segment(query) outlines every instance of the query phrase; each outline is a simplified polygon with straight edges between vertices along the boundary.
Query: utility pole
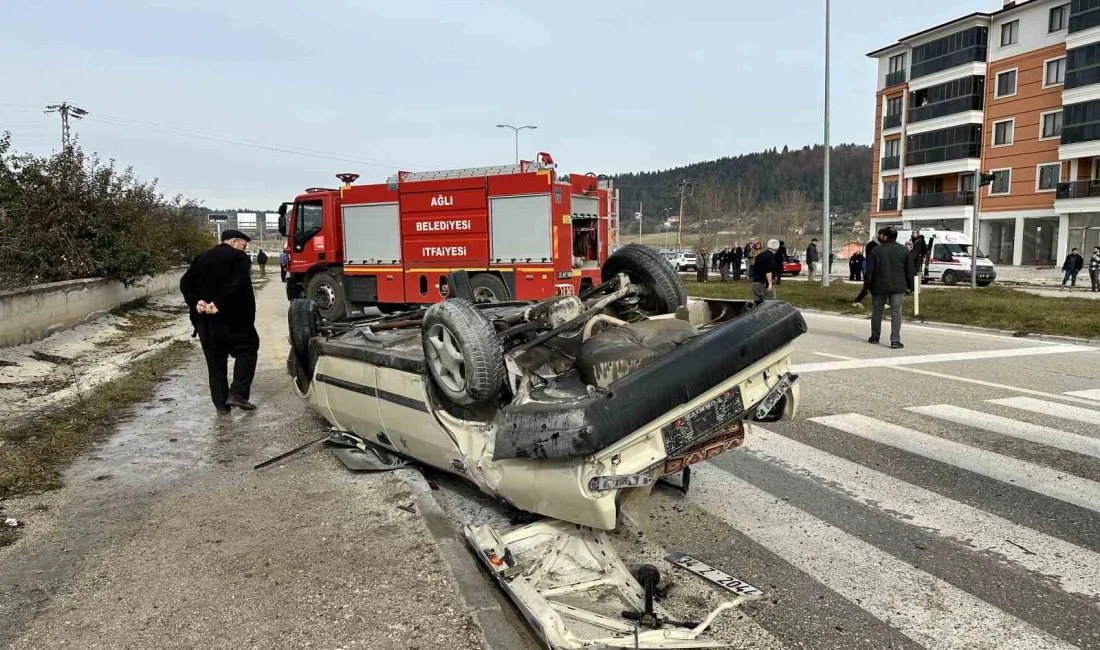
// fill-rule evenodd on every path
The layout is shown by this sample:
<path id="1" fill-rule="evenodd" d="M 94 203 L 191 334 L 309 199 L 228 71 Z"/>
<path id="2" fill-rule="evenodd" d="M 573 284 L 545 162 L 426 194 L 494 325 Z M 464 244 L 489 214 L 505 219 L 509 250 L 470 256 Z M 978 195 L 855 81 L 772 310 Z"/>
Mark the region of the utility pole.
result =
<path id="1" fill-rule="evenodd" d="M 831 250 L 830 189 L 830 0 L 825 0 L 825 75 L 824 112 L 824 168 L 823 191 L 823 238 L 824 250 L 821 256 L 824 271 L 822 275 L 821 285 L 825 288 L 829 286 Z"/>
<path id="2" fill-rule="evenodd" d="M 638 243 L 641 244 L 642 242 L 643 216 L 643 203 L 640 199 L 639 204 L 639 209 L 635 216 L 638 223 Z"/>
<path id="3" fill-rule="evenodd" d="M 679 185 L 680 202 L 678 227 L 677 244 L 676 252 L 679 252 L 683 250 L 682 236 L 683 234 L 683 226 L 685 218 L 684 212 L 685 210 L 685 191 L 687 187 L 692 187 L 692 183 L 691 183 L 685 179 Z"/>
<path id="4" fill-rule="evenodd" d="M 975 171 L 975 187 L 974 208 L 971 220 L 971 244 L 970 257 L 971 263 L 970 284 L 973 289 L 977 289 L 977 278 L 978 234 L 980 213 L 981 195 L 982 189 L 992 183 L 995 177 L 993 174 L 984 174 L 980 169 Z"/>
<path id="5" fill-rule="evenodd" d="M 61 137 L 62 151 L 68 151 L 71 145 L 69 119 L 80 119 L 89 114 L 86 110 L 72 105 L 65 102 L 60 103 L 47 106 L 45 113 L 59 113 L 61 120 Z"/>

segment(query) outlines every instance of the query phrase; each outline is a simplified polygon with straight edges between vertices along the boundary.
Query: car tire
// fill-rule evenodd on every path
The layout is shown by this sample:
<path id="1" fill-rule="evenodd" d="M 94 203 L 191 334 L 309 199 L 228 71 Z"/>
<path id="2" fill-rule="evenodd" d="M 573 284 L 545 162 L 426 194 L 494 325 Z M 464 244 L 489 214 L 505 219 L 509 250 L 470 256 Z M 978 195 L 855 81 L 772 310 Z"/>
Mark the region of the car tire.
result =
<path id="1" fill-rule="evenodd" d="M 659 315 L 673 313 L 680 307 L 687 305 L 687 297 L 678 274 L 672 273 L 661 256 L 652 249 L 638 244 L 630 244 L 620 249 L 608 258 L 601 269 L 601 280 L 606 282 L 620 273 L 624 273 L 635 283 L 642 287 L 643 293 L 639 301 L 639 307 L 650 315 Z"/>
<path id="2" fill-rule="evenodd" d="M 291 301 L 288 310 L 288 325 L 291 351 L 307 379 L 311 379 L 313 374 L 313 366 L 309 356 L 309 340 L 318 334 L 317 320 L 318 316 L 316 308 L 312 301 L 305 299 L 296 299 Z"/>
<path id="3" fill-rule="evenodd" d="M 473 293 L 474 303 L 481 303 L 504 302 L 510 300 L 510 294 L 507 287 L 501 279 L 495 275 L 488 273 L 481 273 L 470 277 L 470 285 Z"/>
<path id="4" fill-rule="evenodd" d="M 305 297 L 314 302 L 321 317 L 327 320 L 333 321 L 343 319 L 346 314 L 346 308 L 344 288 L 340 279 L 332 271 L 324 271 L 316 274 L 309 280 Z"/>
<path id="5" fill-rule="evenodd" d="M 948 270 L 943 273 L 942 279 L 943 283 L 948 286 L 955 286 L 958 282 L 958 277 L 956 273 L 952 270 Z"/>
<path id="6" fill-rule="evenodd" d="M 505 378 L 505 370 L 502 345 L 490 321 L 468 300 L 456 298 L 434 304 L 427 309 L 421 327 L 422 346 L 433 382 L 452 403 L 465 406 L 490 401 L 498 395 Z"/>

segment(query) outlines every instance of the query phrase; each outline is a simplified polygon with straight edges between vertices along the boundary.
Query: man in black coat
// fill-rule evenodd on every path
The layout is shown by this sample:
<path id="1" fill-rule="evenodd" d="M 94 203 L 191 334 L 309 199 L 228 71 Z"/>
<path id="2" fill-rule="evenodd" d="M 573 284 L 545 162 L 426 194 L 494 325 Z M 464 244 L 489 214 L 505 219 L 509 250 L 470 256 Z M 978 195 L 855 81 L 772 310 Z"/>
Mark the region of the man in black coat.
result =
<path id="1" fill-rule="evenodd" d="M 884 307 L 889 301 L 891 314 L 891 348 L 900 349 L 904 347 L 900 338 L 902 315 L 903 296 L 913 290 L 914 272 L 913 258 L 903 245 L 897 243 L 898 232 L 893 228 L 885 228 L 883 234 L 883 241 L 871 251 L 869 258 L 865 282 L 872 296 L 872 314 L 870 343 L 879 344 Z"/>
<path id="2" fill-rule="evenodd" d="M 740 281 L 742 273 L 742 265 L 744 258 L 744 252 L 741 246 L 735 243 L 731 253 L 731 264 L 734 281 Z"/>
<path id="3" fill-rule="evenodd" d="M 864 251 L 864 259 L 863 264 L 864 270 L 862 279 L 863 285 L 853 304 L 854 307 L 862 307 L 862 302 L 869 291 L 869 287 L 867 283 L 867 274 L 866 270 L 872 252 L 884 238 L 885 228 L 878 230 L 875 238 L 870 240 L 866 245 Z"/>
<path id="4" fill-rule="evenodd" d="M 917 230 L 913 230 L 911 236 L 911 252 L 914 262 L 914 272 L 918 275 L 920 274 L 924 265 L 928 250 L 927 242 L 924 236 Z"/>
<path id="5" fill-rule="evenodd" d="M 229 229 L 221 234 L 222 243 L 197 256 L 181 279 L 180 289 L 189 308 L 191 321 L 200 340 L 208 368 L 211 397 L 219 413 L 229 413 L 231 406 L 251 411 L 256 407 L 248 401 L 257 363 L 259 340 L 255 327 L 256 306 L 250 275 L 250 259 L 245 251 L 250 238 L 240 231 Z M 229 355 L 235 359 L 232 386 L 227 379 Z"/>
<path id="6" fill-rule="evenodd" d="M 786 261 L 787 251 L 784 241 L 779 241 L 779 246 L 775 253 L 776 259 L 776 268 L 774 276 L 774 284 L 779 285 L 783 274 L 783 269 Z"/>
<path id="7" fill-rule="evenodd" d="M 1061 290 L 1065 290 L 1066 284 L 1072 281 L 1071 288 L 1075 288 L 1078 275 L 1084 264 L 1084 260 L 1077 248 L 1073 248 L 1071 252 L 1066 258 L 1062 266 L 1062 270 L 1064 274 L 1061 286 Z"/>

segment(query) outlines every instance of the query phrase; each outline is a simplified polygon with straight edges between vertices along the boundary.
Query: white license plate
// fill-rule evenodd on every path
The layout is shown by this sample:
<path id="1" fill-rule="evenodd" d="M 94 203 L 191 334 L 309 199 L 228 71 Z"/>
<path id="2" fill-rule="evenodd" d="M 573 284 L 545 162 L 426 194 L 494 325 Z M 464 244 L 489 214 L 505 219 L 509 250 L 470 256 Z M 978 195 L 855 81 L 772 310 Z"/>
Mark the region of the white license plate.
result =
<path id="1" fill-rule="evenodd" d="M 756 411 L 756 418 L 761 419 L 767 416 L 782 397 L 788 392 L 794 381 L 794 377 L 788 372 L 781 379 L 769 392 L 761 402 Z"/>
<path id="2" fill-rule="evenodd" d="M 753 586 L 690 556 L 683 553 L 672 553 L 664 559 L 674 565 L 688 570 L 724 589 L 740 596 L 759 598 L 765 596 L 764 592 Z"/>

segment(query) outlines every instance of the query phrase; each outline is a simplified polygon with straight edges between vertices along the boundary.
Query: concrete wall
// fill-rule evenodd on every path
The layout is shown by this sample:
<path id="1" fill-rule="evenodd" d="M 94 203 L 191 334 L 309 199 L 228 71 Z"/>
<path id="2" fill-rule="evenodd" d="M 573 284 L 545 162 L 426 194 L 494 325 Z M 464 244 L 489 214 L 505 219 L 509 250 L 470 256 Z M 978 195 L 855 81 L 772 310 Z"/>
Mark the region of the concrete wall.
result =
<path id="1" fill-rule="evenodd" d="M 179 281 L 185 269 L 180 268 L 146 280 L 141 285 L 128 288 L 116 281 L 98 278 L 36 285 L 12 291 L 0 292 L 0 346 L 16 345 L 40 340 L 56 330 L 67 328 L 135 299 L 178 291 Z"/>

